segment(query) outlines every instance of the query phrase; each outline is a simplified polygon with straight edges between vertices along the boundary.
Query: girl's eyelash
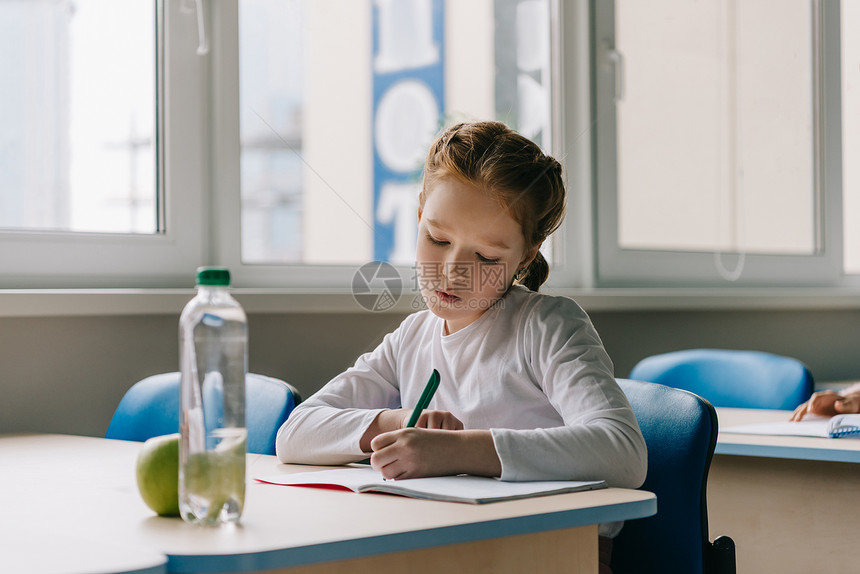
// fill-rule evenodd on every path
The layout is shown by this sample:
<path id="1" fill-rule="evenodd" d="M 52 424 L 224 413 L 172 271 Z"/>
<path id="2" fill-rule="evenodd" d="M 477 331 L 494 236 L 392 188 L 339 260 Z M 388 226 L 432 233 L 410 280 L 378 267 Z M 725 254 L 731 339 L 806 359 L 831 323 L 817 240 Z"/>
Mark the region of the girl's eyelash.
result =
<path id="1" fill-rule="evenodd" d="M 448 244 L 450 242 L 435 239 L 433 236 L 428 233 L 426 236 L 427 240 L 432 244 L 438 246 L 443 246 Z M 490 264 L 494 264 L 498 263 L 499 259 L 497 258 L 493 259 L 485 257 L 479 253 L 475 253 L 481 263 Z"/>

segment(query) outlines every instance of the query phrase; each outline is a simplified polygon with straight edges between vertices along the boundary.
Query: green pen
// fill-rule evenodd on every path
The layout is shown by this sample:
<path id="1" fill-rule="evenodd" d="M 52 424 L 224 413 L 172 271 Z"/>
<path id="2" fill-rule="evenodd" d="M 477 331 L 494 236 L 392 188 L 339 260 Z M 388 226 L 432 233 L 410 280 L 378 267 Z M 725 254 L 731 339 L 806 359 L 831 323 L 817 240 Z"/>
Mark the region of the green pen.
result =
<path id="1" fill-rule="evenodd" d="M 440 377 L 438 371 L 434 369 L 417 404 L 416 405 L 408 422 L 406 428 L 414 427 L 424 409 L 426 409 L 435 393 L 439 383 Z"/>

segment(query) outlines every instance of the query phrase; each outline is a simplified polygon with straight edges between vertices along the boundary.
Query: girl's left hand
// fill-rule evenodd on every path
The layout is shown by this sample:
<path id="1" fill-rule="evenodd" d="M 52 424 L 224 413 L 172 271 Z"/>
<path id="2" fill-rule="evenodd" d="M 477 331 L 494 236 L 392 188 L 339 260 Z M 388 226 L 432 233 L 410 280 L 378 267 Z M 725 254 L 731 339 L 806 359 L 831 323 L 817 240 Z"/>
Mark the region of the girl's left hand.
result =
<path id="1" fill-rule="evenodd" d="M 447 411 L 433 410 L 424 410 L 420 415 L 415 425 L 416 427 L 421 428 L 451 430 L 463 430 L 464 424 L 451 413 Z M 411 414 L 411 410 L 402 409 L 405 415 L 402 422 L 404 428 Z"/>

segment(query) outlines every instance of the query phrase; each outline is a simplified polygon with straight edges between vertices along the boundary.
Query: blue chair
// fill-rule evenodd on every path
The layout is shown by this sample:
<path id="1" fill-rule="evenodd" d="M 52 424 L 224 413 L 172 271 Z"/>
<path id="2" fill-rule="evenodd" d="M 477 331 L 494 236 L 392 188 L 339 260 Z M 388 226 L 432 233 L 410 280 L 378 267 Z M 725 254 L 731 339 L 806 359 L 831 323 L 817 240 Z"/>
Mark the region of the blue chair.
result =
<path id="1" fill-rule="evenodd" d="M 626 522 L 620 534 L 614 539 L 611 566 L 613 574 L 732 574 L 736 571 L 734 542 L 727 536 L 718 537 L 713 544 L 709 542 L 707 503 L 707 477 L 716 442 L 718 427 L 715 409 L 709 402 L 690 392 L 652 383 L 619 379 L 619 383 L 629 400 L 638 421 L 648 449 L 648 471 L 642 489 L 656 494 L 658 510 L 655 516 Z"/>
<path id="2" fill-rule="evenodd" d="M 117 407 L 106 433 L 105 438 L 136 441 L 144 441 L 152 437 L 179 432 L 180 373 L 172 372 L 148 377 L 138 382 L 128 390 Z M 277 431 L 301 399 L 297 390 L 282 380 L 256 374 L 248 373 L 246 377 L 246 424 L 248 431 L 247 452 L 259 454 L 275 454 L 275 442 Z"/>
<path id="3" fill-rule="evenodd" d="M 717 407 L 755 408 L 792 410 L 810 397 L 813 391 L 813 377 L 804 364 L 793 358 L 757 351 L 706 349 L 692 349 L 665 353 L 648 357 L 636 364 L 629 375 L 630 379 L 653 382 L 690 391 L 704 397 Z"/>

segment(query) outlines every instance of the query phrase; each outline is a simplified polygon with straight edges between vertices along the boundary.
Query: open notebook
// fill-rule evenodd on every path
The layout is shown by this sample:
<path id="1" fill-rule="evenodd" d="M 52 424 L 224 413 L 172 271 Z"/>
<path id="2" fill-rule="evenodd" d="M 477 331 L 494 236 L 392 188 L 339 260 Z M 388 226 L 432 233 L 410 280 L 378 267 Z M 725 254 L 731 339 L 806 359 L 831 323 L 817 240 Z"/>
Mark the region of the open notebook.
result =
<path id="1" fill-rule="evenodd" d="M 840 438 L 845 437 L 860 438 L 860 414 L 841 414 L 829 418 L 819 417 L 811 418 L 796 422 L 786 421 L 740 425 L 719 428 L 721 433 L 730 433 L 785 436 L 802 436 L 826 438 Z"/>
<path id="2" fill-rule="evenodd" d="M 397 480 L 384 480 L 379 472 L 369 468 L 340 468 L 331 470 L 285 474 L 255 478 L 259 482 L 281 485 L 322 487 L 346 489 L 359 493 L 368 492 L 393 494 L 422 499 L 478 504 L 594 489 L 605 488 L 605 481 L 562 481 L 506 482 L 492 478 L 465 475 Z"/>

